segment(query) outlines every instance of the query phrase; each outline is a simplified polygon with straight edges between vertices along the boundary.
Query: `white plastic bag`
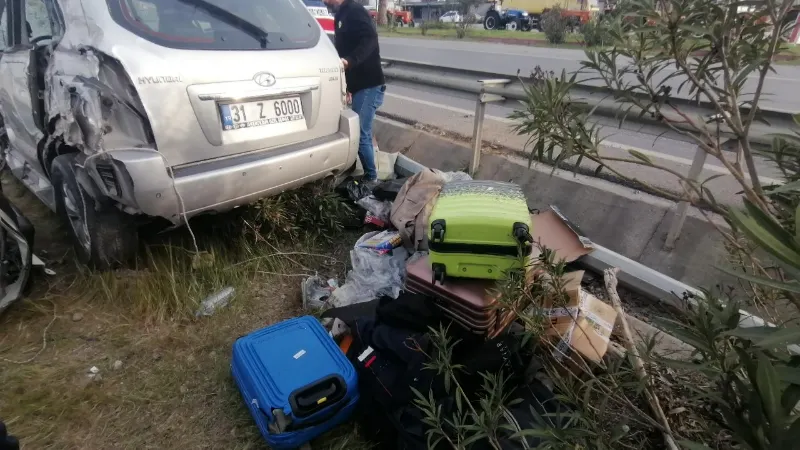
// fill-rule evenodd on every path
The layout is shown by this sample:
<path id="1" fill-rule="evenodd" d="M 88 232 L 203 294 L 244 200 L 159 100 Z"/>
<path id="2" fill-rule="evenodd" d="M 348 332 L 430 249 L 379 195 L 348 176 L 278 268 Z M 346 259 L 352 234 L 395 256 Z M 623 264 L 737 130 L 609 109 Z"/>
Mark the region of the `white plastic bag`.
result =
<path id="1" fill-rule="evenodd" d="M 329 300 L 330 305 L 337 307 L 370 301 L 383 296 L 398 297 L 404 285 L 406 260 L 410 254 L 402 247 L 396 248 L 390 253 L 382 254 L 370 249 L 358 248 L 358 244 L 378 234 L 378 232 L 372 232 L 364 235 L 358 240 L 355 247 L 350 253 L 352 269 L 348 274 L 344 283 L 333 292 Z"/>

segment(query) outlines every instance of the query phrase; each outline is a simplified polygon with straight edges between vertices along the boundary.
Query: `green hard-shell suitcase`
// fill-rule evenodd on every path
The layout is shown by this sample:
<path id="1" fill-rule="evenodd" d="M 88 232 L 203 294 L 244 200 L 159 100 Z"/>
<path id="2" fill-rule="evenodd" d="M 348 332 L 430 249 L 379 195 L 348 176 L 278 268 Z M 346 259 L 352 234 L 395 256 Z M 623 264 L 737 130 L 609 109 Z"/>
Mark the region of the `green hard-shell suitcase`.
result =
<path id="1" fill-rule="evenodd" d="M 520 187 L 516 184 L 492 181 L 454 181 L 444 186 L 432 210 L 429 221 L 429 253 L 435 281 L 442 283 L 447 276 L 486 279 L 501 279 L 507 271 L 521 269 L 528 265 L 532 244 L 530 215 L 526 200 Z"/>

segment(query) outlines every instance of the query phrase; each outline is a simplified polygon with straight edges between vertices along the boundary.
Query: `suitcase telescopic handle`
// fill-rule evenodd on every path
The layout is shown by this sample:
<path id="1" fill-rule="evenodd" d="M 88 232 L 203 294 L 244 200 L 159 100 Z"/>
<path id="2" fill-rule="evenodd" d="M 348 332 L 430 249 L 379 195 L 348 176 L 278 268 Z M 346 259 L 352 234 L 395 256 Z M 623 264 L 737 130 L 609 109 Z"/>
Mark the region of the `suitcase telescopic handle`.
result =
<path id="1" fill-rule="evenodd" d="M 289 397 L 289 402 L 294 416 L 299 417 L 307 417 L 328 407 L 335 404 L 344 398 L 347 392 L 347 385 L 344 380 L 340 375 L 330 375 L 293 391 Z"/>

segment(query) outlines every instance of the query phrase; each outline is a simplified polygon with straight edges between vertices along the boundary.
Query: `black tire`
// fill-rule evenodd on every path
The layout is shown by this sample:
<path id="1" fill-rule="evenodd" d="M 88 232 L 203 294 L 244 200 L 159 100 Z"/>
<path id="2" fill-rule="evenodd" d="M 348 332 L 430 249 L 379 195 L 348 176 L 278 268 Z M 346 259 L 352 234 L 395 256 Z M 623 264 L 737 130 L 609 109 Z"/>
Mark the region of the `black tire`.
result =
<path id="1" fill-rule="evenodd" d="M 483 26 L 484 24 L 484 29 L 489 30 L 494 30 L 499 29 L 500 19 L 499 14 L 495 11 L 488 11 L 484 19 Z"/>
<path id="2" fill-rule="evenodd" d="M 517 31 L 521 30 L 522 24 L 521 19 L 515 19 L 509 23 L 511 31 Z"/>
<path id="3" fill-rule="evenodd" d="M 396 26 L 402 28 L 404 25 L 403 20 L 398 18 L 395 22 Z"/>
<path id="4" fill-rule="evenodd" d="M 133 259 L 138 249 L 138 231 L 133 219 L 112 207 L 102 206 L 98 208 L 98 203 L 77 183 L 75 169 L 75 154 L 56 156 L 51 166 L 51 180 L 53 187 L 57 213 L 65 223 L 68 232 L 73 241 L 77 259 L 83 264 L 98 270 L 109 270 L 123 266 Z"/>

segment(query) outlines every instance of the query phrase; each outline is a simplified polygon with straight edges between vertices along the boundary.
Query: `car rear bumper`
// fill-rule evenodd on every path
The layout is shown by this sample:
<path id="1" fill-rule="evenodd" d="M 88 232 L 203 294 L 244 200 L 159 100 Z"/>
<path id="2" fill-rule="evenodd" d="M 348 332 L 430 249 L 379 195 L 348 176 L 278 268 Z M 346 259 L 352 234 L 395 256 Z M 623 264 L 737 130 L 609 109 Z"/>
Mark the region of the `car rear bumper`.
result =
<path id="1" fill-rule="evenodd" d="M 206 212 L 223 212 L 331 175 L 335 175 L 352 167 L 358 152 L 359 126 L 358 116 L 349 109 L 341 111 L 339 132 L 326 137 L 278 148 L 261 150 L 174 168 L 174 185 L 165 161 L 157 152 L 132 149 L 109 152 L 114 160 L 113 166 L 116 179 L 116 189 L 109 185 L 108 178 L 103 179 L 95 169 L 98 158 L 87 164 L 95 188 L 104 196 L 117 200 L 131 212 L 167 219 L 174 223 L 180 223 L 182 211 L 189 217 Z"/>

